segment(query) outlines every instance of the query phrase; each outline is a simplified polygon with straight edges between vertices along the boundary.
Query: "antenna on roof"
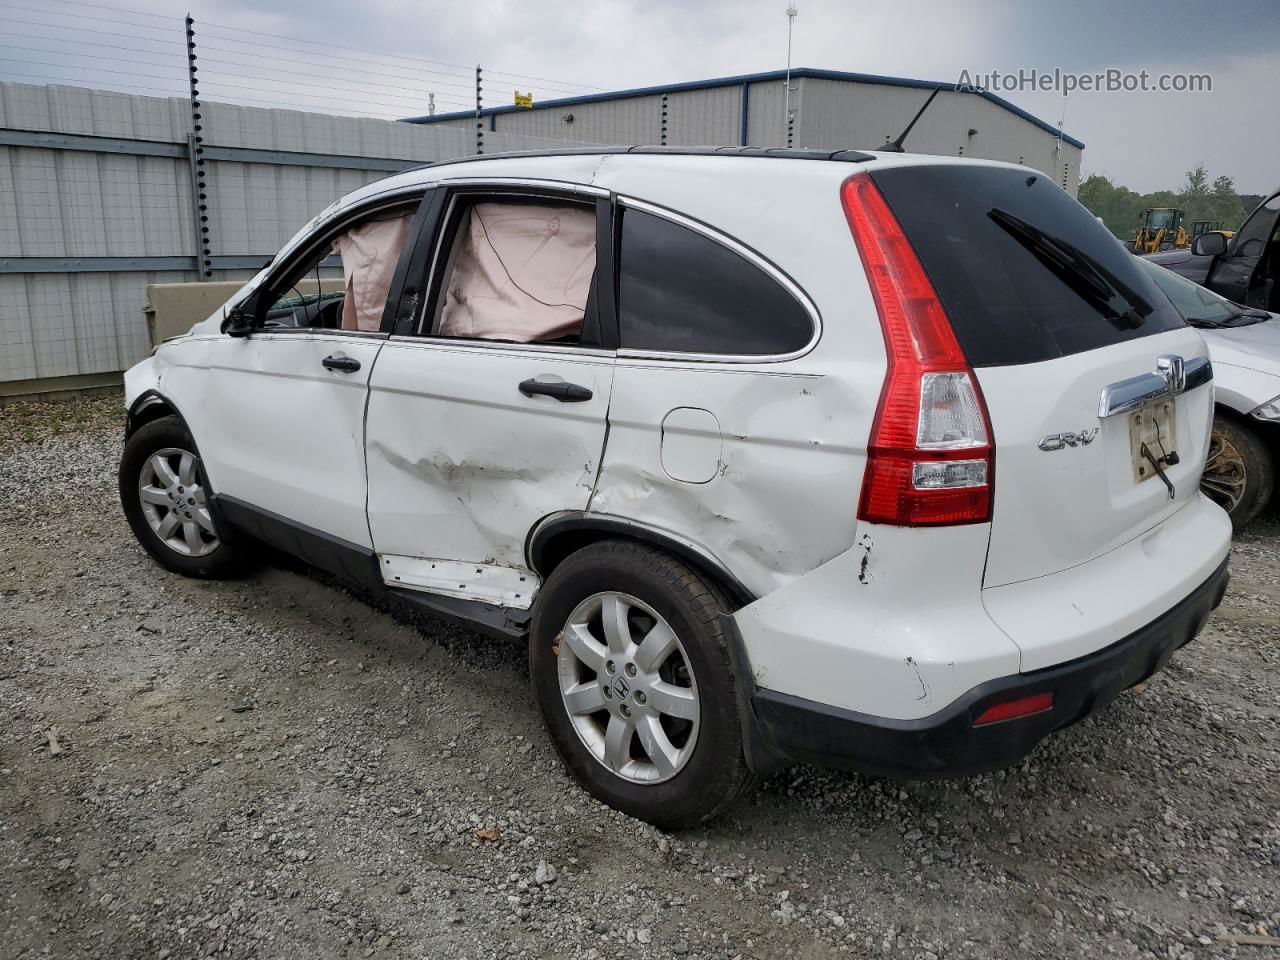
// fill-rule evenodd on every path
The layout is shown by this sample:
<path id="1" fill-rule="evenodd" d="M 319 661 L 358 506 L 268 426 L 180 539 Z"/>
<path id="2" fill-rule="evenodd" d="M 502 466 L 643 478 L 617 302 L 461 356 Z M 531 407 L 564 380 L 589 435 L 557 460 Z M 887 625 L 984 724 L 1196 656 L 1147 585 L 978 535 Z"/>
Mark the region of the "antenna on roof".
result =
<path id="1" fill-rule="evenodd" d="M 896 139 L 888 141 L 876 149 L 880 152 L 903 153 L 903 143 L 914 126 L 933 101 L 942 88 L 941 84 L 933 90 L 928 98 L 903 131 Z"/>

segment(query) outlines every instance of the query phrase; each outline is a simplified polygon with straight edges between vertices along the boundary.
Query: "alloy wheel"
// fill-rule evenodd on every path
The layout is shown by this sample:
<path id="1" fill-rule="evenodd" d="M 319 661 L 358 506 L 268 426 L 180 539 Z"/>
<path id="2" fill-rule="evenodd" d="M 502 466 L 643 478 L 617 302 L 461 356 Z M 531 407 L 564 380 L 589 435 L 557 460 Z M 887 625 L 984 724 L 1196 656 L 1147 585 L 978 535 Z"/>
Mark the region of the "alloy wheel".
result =
<path id="1" fill-rule="evenodd" d="M 167 547 L 179 554 L 191 557 L 206 556 L 220 545 L 209 510 L 205 485 L 199 458 L 189 451 L 170 447 L 156 451 L 148 458 L 139 474 L 138 493 L 144 517 L 152 530 Z"/>
<path id="2" fill-rule="evenodd" d="M 691 758 L 698 735 L 700 708 L 697 686 L 684 649 L 672 628 L 657 612 L 636 597 L 620 592 L 603 592 L 587 598 L 571 613 L 555 645 L 561 694 L 569 718 L 582 743 L 601 764 L 621 778 L 634 783 L 649 784 L 667 780 L 679 773 Z"/>
<path id="3" fill-rule="evenodd" d="M 1244 456 L 1226 436 L 1215 430 L 1211 435 L 1208 453 L 1200 484 L 1201 490 L 1212 500 L 1228 512 L 1233 511 L 1240 502 L 1244 494 L 1248 478 L 1247 466 Z"/>

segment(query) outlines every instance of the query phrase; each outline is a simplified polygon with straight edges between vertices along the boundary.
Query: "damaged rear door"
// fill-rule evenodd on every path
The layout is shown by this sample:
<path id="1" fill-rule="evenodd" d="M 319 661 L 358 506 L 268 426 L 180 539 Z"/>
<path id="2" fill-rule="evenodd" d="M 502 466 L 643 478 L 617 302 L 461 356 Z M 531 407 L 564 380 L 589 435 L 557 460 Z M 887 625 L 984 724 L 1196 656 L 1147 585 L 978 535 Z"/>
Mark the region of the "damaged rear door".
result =
<path id="1" fill-rule="evenodd" d="M 533 187 L 489 183 L 450 190 L 432 235 L 424 235 L 420 251 L 425 304 L 408 326 L 388 340 L 371 377 L 367 417 L 368 513 L 371 536 L 386 584 L 519 609 L 529 608 L 538 580 L 525 564 L 525 542 L 530 529 L 548 513 L 585 509 L 594 489 L 605 441 L 614 363 L 612 285 L 595 283 L 595 276 L 611 277 L 611 230 L 608 200 L 582 187 L 556 185 Z"/>

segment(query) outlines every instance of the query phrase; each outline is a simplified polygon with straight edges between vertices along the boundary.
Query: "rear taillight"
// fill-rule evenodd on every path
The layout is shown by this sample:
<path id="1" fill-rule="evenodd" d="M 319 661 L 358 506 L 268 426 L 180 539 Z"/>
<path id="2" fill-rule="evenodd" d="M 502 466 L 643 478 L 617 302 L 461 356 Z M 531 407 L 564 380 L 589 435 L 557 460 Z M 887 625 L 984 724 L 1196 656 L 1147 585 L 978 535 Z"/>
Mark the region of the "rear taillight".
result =
<path id="1" fill-rule="evenodd" d="M 995 451 L 987 411 L 979 386 L 934 289 L 901 228 L 869 176 L 862 174 L 850 178 L 842 186 L 842 202 L 869 280 L 885 338 L 888 367 L 871 435 L 858 515 L 864 521 L 903 526 L 942 525 L 984 522 L 990 520 Z"/>

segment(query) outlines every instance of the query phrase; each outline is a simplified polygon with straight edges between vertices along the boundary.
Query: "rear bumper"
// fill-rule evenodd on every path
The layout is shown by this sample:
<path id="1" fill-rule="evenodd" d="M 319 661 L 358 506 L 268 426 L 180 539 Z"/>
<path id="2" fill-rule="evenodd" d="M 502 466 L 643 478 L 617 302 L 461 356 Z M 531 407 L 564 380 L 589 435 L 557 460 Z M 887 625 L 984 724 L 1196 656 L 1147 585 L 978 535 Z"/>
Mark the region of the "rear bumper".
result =
<path id="1" fill-rule="evenodd" d="M 1181 601 L 1153 621 L 1104 649 L 1065 663 L 983 682 L 931 716 L 909 720 L 885 719 L 766 689 L 757 691 L 751 704 L 764 739 L 772 749 L 792 760 L 886 776 L 916 778 L 962 776 L 1001 768 L 1022 759 L 1042 738 L 1106 706 L 1123 691 L 1162 669 L 1174 652 L 1196 636 L 1225 593 L 1229 575 L 1225 558 L 1212 575 Z M 1052 709 L 1034 715 L 975 727 L 972 722 L 989 706 L 1049 691 L 1055 695 Z"/>

